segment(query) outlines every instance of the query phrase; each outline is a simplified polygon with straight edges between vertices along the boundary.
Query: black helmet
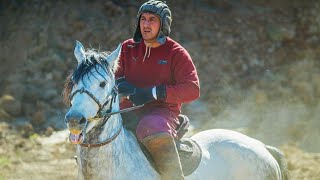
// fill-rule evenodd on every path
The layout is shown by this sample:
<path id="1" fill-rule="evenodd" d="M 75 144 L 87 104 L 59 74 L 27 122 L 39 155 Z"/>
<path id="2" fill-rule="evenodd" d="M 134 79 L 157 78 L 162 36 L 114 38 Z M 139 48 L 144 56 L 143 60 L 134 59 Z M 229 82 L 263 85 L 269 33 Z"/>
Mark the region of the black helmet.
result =
<path id="1" fill-rule="evenodd" d="M 159 16 L 160 18 L 161 23 L 160 30 L 158 35 L 157 40 L 160 44 L 164 43 L 166 39 L 166 36 L 169 36 L 170 32 L 170 28 L 172 20 L 171 16 L 171 12 L 169 8 L 166 3 L 161 1 L 155 0 L 149 0 L 149 1 L 143 4 L 140 8 L 137 15 L 136 22 L 136 28 L 133 39 L 136 42 L 140 42 L 140 41 L 142 37 L 140 30 L 140 22 L 139 24 L 140 18 L 142 13 L 146 12 L 153 13 Z"/>

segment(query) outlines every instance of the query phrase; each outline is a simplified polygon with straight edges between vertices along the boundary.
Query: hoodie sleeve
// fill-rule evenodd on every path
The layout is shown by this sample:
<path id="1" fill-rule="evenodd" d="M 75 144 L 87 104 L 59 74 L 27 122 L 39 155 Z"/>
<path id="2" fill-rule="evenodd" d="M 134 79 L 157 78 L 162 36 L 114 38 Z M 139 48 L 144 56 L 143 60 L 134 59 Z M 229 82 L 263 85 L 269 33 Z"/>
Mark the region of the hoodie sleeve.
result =
<path id="1" fill-rule="evenodd" d="M 177 103 L 187 103 L 192 101 L 195 100 L 200 97 L 200 87 L 199 80 L 196 69 L 192 60 L 189 54 L 185 49 L 181 48 L 177 52 L 174 56 L 174 58 L 172 64 L 172 72 L 174 83 L 173 85 L 167 85 L 166 88 L 166 97 L 165 101 L 168 103 L 176 104 Z"/>

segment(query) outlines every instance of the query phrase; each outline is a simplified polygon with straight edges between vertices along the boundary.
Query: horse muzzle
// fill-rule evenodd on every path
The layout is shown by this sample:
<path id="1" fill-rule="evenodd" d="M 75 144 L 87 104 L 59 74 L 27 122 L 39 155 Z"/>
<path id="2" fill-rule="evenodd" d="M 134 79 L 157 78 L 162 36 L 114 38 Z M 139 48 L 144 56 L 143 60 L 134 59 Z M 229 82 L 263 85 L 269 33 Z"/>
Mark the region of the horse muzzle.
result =
<path id="1" fill-rule="evenodd" d="M 78 134 L 73 134 L 70 129 L 70 132 L 69 139 L 72 144 L 81 144 L 83 142 L 84 138 L 84 134 L 81 132 Z"/>
<path id="2" fill-rule="evenodd" d="M 84 131 L 87 123 L 87 119 L 80 113 L 68 112 L 65 117 L 65 122 L 67 126 L 70 133 L 69 139 L 72 144 L 80 144 L 83 142 L 84 138 Z"/>

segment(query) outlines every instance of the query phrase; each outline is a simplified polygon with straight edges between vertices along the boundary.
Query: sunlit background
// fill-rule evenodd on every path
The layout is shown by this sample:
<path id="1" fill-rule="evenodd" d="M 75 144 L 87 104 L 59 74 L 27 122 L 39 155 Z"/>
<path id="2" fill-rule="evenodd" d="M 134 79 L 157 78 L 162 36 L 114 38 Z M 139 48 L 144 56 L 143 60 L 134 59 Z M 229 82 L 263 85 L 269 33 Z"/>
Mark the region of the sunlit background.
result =
<path id="1" fill-rule="evenodd" d="M 201 85 L 201 99 L 183 106 L 183 113 L 189 116 L 192 126 L 188 135 L 211 128 L 221 128 L 237 130 L 270 145 L 280 148 L 286 155 L 290 172 L 293 180 L 303 179 L 316 180 L 320 177 L 320 65 L 320 1 L 286 0 L 166 0 L 173 14 L 173 20 L 171 37 L 187 49 L 197 68 Z M 97 1 L 82 0 L 77 1 L 3 0 L 0 4 L 0 137 L 0 179 L 76 179 L 77 171 L 76 163 L 73 158 L 74 148 L 66 139 L 68 134 L 63 120 L 67 107 L 62 101 L 61 93 L 65 79 L 72 69 L 76 67 L 77 63 L 73 55 L 73 48 L 77 39 L 86 46 L 105 51 L 113 51 L 120 42 L 132 37 L 136 20 L 137 10 L 144 1 L 139 0 Z"/>

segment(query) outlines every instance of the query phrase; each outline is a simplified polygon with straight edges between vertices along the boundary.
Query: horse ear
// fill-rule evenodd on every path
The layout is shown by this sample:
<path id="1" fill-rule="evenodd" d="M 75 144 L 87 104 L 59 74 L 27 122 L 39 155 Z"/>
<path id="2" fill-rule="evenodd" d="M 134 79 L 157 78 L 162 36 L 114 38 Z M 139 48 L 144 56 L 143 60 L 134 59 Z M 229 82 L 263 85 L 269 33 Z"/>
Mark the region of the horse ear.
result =
<path id="1" fill-rule="evenodd" d="M 79 65 L 85 58 L 85 53 L 84 46 L 78 41 L 76 41 L 76 45 L 74 50 L 74 54 L 78 62 Z"/>
<path id="2" fill-rule="evenodd" d="M 118 62 L 117 64 L 121 51 L 122 44 L 120 43 L 116 49 L 116 50 L 113 51 L 113 52 L 108 55 L 106 59 L 109 64 L 114 68 L 112 69 L 116 69 L 118 64 Z"/>

